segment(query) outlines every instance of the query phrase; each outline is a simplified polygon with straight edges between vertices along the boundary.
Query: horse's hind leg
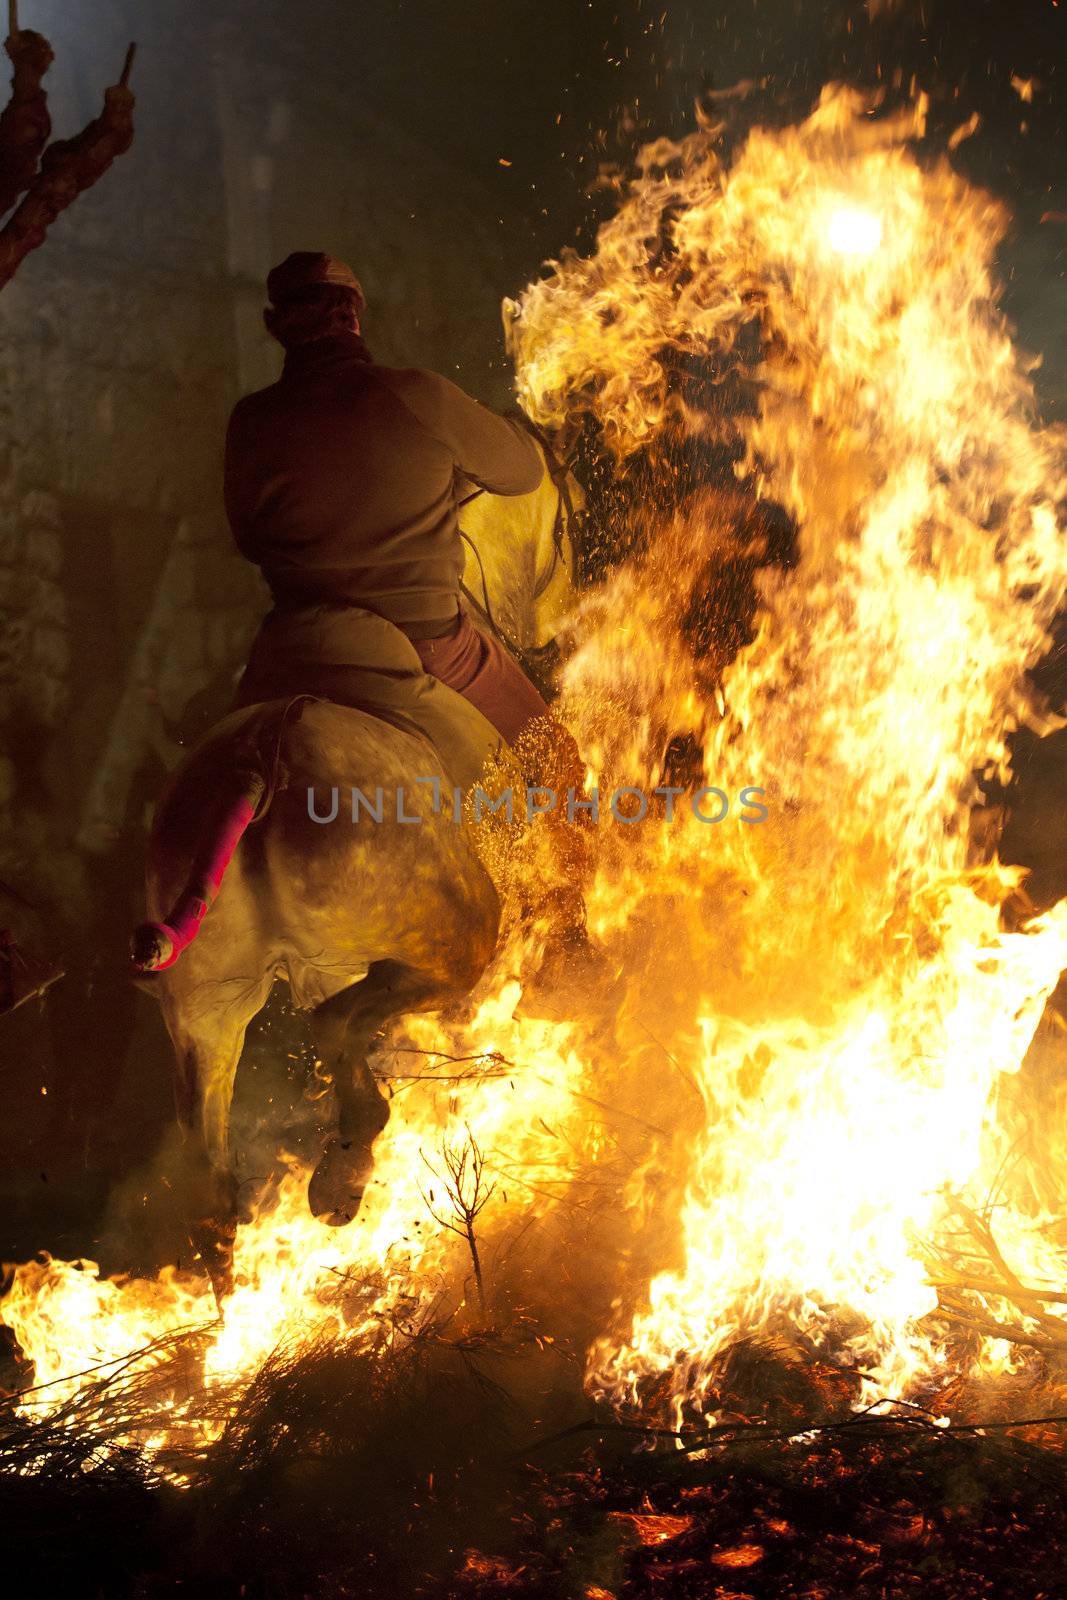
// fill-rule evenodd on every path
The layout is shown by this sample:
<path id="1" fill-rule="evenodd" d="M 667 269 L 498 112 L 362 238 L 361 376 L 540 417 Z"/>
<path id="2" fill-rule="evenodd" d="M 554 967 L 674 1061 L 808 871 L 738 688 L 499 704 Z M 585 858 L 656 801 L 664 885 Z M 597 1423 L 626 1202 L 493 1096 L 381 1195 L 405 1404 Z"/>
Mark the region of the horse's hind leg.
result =
<path id="1" fill-rule="evenodd" d="M 178 1122 L 183 1135 L 182 1190 L 180 1199 L 191 1242 L 203 1262 L 219 1303 L 233 1288 L 233 1247 L 238 1219 L 237 1182 L 229 1160 L 228 1127 L 235 1078 L 247 1025 L 263 1004 L 270 986 L 269 979 L 220 1011 L 187 1023 L 180 1013 L 167 1008 L 166 1020 L 176 1054 L 175 1097 Z"/>
<path id="2" fill-rule="evenodd" d="M 441 1004 L 451 992 L 447 984 L 393 960 L 374 961 L 365 977 L 318 1007 L 311 1018 L 315 1050 L 334 1081 L 339 1117 L 338 1137 L 330 1140 L 309 1182 L 308 1196 L 311 1211 L 334 1226 L 344 1225 L 356 1215 L 373 1167 L 372 1144 L 389 1119 L 388 1103 L 369 1067 L 367 1057 L 376 1035 L 391 1017 Z"/>

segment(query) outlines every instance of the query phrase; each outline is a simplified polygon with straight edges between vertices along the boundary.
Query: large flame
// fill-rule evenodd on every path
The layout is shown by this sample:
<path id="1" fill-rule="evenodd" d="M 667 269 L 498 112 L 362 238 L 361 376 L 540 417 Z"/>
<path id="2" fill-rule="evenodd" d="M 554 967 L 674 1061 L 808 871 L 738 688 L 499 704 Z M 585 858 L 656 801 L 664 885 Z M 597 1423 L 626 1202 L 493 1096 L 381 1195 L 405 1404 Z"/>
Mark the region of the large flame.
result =
<path id="1" fill-rule="evenodd" d="M 670 469 L 671 516 L 655 516 L 644 562 L 615 578 L 570 668 L 576 722 L 598 687 L 641 686 L 615 757 L 651 777 L 665 731 L 694 733 L 703 745 L 706 780 L 731 795 L 747 783 L 767 789 L 772 816 L 763 826 L 702 825 L 683 807 L 681 827 L 644 831 L 602 872 L 594 902 L 601 930 L 650 954 L 649 927 L 671 930 L 661 950 L 673 969 L 675 1015 L 693 1019 L 687 1060 L 703 1101 L 703 1126 L 690 1152 L 678 1264 L 653 1278 L 645 1307 L 594 1350 L 593 1387 L 618 1399 L 651 1373 L 674 1372 L 677 1397 L 699 1398 L 718 1350 L 783 1314 L 814 1337 L 851 1324 L 845 1350 L 881 1392 L 900 1393 L 941 1358 L 918 1324 L 937 1302 L 915 1242 L 935 1232 L 948 1194 L 989 1182 L 1003 1153 L 990 1119 L 999 1078 L 1017 1070 L 1067 958 L 1067 905 L 1016 933 L 1003 931 L 998 909 L 1019 875 L 973 858 L 967 821 L 983 776 L 1007 774 L 1006 735 L 1024 719 L 1045 727 L 1027 693 L 1025 671 L 1042 656 L 1066 579 L 1054 508 L 1065 487 L 1062 439 L 1034 427 L 1032 391 L 995 303 L 991 263 L 1006 220 L 1002 208 L 940 164 L 923 166 L 910 151 L 924 112 L 878 121 L 855 93 L 830 90 L 802 127 L 753 133 L 728 171 L 716 159 L 714 129 L 645 150 L 641 174 L 589 260 L 567 257 L 510 312 L 524 404 L 544 423 L 587 409 L 622 460 L 642 449 Z M 747 493 L 782 505 L 797 525 L 796 563 L 760 573 L 756 632 L 709 695 L 677 629 L 693 575 L 715 560 L 728 534 L 721 496 L 678 493 L 678 461 L 697 462 L 732 424 L 739 437 L 735 470 Z M 1038 1282 L 1056 1281 L 1041 1232 L 1009 1217 L 1001 1226 Z M 733 372 L 757 397 L 748 411 L 717 417 L 713 393 Z"/>
<path id="2" fill-rule="evenodd" d="M 236 1285 L 220 1320 L 209 1285 L 195 1275 L 166 1270 L 157 1281 L 130 1278 L 100 1279 L 94 1263 L 44 1259 L 18 1268 L 3 1314 L 35 1368 L 35 1382 L 47 1404 L 59 1404 L 84 1382 L 98 1378 L 139 1350 L 156 1360 L 155 1346 L 168 1335 L 201 1329 L 205 1388 L 233 1388 L 286 1339 L 330 1334 L 372 1344 L 381 1342 L 383 1321 L 399 1316 L 412 1327 L 447 1282 L 461 1282 L 470 1265 L 450 1228 L 434 1223 L 434 1210 L 448 1221 L 452 1208 L 442 1182 L 442 1154 L 474 1145 L 486 1161 L 485 1190 L 493 1189 L 478 1229 L 504 1234 L 518 1211 L 524 1227 L 569 1184 L 574 1151 L 587 1147 L 590 1132 L 580 1099 L 581 1063 L 567 1045 L 567 1027 L 511 1017 L 521 990 L 510 980 L 480 1005 L 459 1037 L 422 1018 L 409 1021 L 402 1053 L 391 1062 L 399 1086 L 387 1140 L 380 1143 L 376 1170 L 355 1224 L 337 1231 L 311 1217 L 306 1198 L 307 1172 L 294 1163 L 269 1204 L 237 1234 L 234 1269 Z M 184 1403 L 176 1401 L 167 1432 L 173 1432 L 201 1402 L 196 1388 Z"/>
<path id="3" fill-rule="evenodd" d="M 952 1206 L 982 1202 L 1006 1151 L 997 1087 L 1018 1070 L 1067 958 L 1067 905 L 1010 931 L 1000 910 L 1021 876 L 976 848 L 968 821 L 985 777 L 1008 776 L 1008 734 L 1023 721 L 1048 728 L 1026 685 L 1066 586 L 1055 508 L 1065 486 L 1062 440 L 1036 425 L 1031 388 L 994 298 L 993 260 L 1006 215 L 943 163 L 921 164 L 912 150 L 924 109 L 882 118 L 854 92 L 829 90 L 803 126 L 753 132 L 729 167 L 718 161 L 715 128 L 645 150 L 637 178 L 587 260 L 569 254 L 508 311 L 523 405 L 546 425 L 589 412 L 622 471 L 641 453 L 662 493 L 634 512 L 638 553 L 589 599 L 578 618 L 563 700 L 594 778 L 650 787 L 661 780 L 666 741 L 688 733 L 703 754 L 704 781 L 734 798 L 745 785 L 764 789 L 768 820 L 701 822 L 683 792 L 641 824 L 601 823 L 589 927 L 627 981 L 610 1048 L 568 1025 L 516 1019 L 513 950 L 468 1025 L 408 1024 L 408 1039 L 482 1068 L 398 1092 L 365 1208 L 354 1227 L 336 1234 L 307 1217 L 300 1173 L 238 1238 L 236 1292 L 221 1323 L 197 1279 L 99 1281 L 91 1266 L 49 1261 L 22 1267 L 2 1310 L 44 1383 L 122 1356 L 170 1329 L 204 1322 L 208 1386 L 250 1374 L 286 1331 L 325 1327 L 355 1339 L 470 1272 L 461 1238 L 436 1224 L 426 1198 L 449 1139 L 473 1140 L 496 1187 L 478 1226 L 490 1237 L 567 1205 L 609 1141 L 600 1115 L 627 1118 L 650 1135 L 631 1161 L 613 1241 L 630 1266 L 589 1358 L 591 1390 L 620 1404 L 666 1379 L 676 1410 L 711 1407 L 717 1357 L 736 1339 L 785 1320 L 863 1378 L 865 1395 L 906 1395 L 953 1364 L 929 1263 Z M 694 652 L 691 621 L 703 589 L 745 566 L 753 578 L 754 627 L 739 650 L 714 633 Z M 1003 1255 L 1039 1290 L 1059 1271 L 1040 1196 L 997 1215 Z M 761 501 L 783 507 L 795 530 L 795 551 L 771 564 L 752 535 Z M 728 494 L 706 467 L 731 456 L 738 485 Z M 1009 1366 L 1009 1344 L 987 1340 L 984 1367 Z"/>

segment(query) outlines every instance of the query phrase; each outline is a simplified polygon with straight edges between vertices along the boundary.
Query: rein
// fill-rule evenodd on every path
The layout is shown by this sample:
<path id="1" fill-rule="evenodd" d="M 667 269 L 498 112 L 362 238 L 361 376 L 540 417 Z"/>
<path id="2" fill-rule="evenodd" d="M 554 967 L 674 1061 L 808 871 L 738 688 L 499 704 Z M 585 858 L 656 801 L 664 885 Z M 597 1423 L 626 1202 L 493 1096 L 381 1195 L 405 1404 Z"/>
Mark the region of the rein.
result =
<path id="1" fill-rule="evenodd" d="M 570 455 L 561 459 L 557 457 L 545 432 L 523 412 L 516 408 L 514 417 L 531 435 L 540 446 L 544 456 L 549 477 L 557 491 L 557 505 L 552 534 L 555 558 L 542 584 L 535 589 L 534 598 L 538 598 L 550 580 L 563 556 L 563 537 L 567 526 L 573 521 L 574 511 L 568 480 L 570 465 Z"/>

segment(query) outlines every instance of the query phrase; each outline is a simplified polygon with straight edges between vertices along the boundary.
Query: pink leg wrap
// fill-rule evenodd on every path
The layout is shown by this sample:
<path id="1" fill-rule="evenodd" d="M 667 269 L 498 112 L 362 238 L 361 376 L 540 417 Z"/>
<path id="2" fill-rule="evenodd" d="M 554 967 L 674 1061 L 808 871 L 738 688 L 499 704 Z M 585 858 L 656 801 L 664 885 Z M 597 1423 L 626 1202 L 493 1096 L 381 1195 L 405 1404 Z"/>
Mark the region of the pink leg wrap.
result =
<path id="1" fill-rule="evenodd" d="M 134 963 L 143 970 L 164 970 L 174 964 L 181 953 L 196 936 L 204 916 L 218 894 L 225 873 L 242 835 L 253 819 L 265 789 L 262 778 L 252 774 L 240 792 L 202 838 L 193 861 L 187 885 L 163 923 L 143 924 L 134 939 L 155 939 L 155 955 L 141 961 L 135 952 Z"/>

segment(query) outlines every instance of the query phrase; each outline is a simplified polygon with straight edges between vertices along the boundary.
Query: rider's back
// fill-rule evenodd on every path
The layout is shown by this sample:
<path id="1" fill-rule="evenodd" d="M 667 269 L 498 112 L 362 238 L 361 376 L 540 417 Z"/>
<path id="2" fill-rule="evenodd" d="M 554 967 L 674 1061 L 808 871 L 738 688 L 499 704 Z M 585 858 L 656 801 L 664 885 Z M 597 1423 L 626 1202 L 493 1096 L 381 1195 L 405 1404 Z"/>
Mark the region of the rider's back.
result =
<path id="1" fill-rule="evenodd" d="M 420 369 L 392 369 L 374 363 L 358 334 L 344 334 L 290 349 L 280 381 L 240 401 L 231 418 L 226 447 L 226 504 L 240 551 L 261 566 L 278 604 L 348 603 L 365 606 L 401 625 L 435 621 L 453 616 L 463 558 L 457 523 L 457 475 L 462 475 L 493 493 L 522 494 L 537 488 L 543 465 L 534 443 L 520 426 L 481 407 L 447 379 Z"/>

